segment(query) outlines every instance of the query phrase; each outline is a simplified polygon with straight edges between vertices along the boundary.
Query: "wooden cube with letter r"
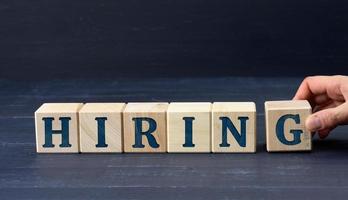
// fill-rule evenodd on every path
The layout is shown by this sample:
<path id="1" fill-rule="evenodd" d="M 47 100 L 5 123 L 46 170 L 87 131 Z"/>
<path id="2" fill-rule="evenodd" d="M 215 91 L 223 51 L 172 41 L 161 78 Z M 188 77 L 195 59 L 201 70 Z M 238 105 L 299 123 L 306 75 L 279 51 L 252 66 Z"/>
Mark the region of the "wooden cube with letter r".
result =
<path id="1" fill-rule="evenodd" d="M 311 150 L 312 145 L 311 138 L 311 133 L 305 127 L 305 122 L 307 118 L 311 113 L 311 107 L 308 101 L 304 100 L 299 100 L 295 101 L 269 101 L 265 102 L 266 133 L 267 147 L 268 152 L 277 151 L 307 151 Z"/>
<path id="2" fill-rule="evenodd" d="M 81 103 L 44 103 L 35 113 L 36 142 L 37 152 L 42 153 L 77 153 L 79 150 L 79 138 L 78 119 L 78 115 L 79 109 L 84 105 Z"/>
<path id="3" fill-rule="evenodd" d="M 168 103 L 128 103 L 123 113 L 124 121 L 123 119 L 124 127 L 123 137 L 124 139 L 124 152 L 144 152 L 142 153 L 166 152 L 167 148 L 166 116 L 166 112 L 168 107 Z"/>

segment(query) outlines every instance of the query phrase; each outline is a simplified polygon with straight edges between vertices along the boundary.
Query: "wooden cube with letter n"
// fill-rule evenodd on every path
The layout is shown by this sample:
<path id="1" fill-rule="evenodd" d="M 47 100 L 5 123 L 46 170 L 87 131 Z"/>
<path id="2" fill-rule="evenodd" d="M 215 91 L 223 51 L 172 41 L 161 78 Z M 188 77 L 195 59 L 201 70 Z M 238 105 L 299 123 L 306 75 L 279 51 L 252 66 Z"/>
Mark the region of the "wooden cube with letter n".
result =
<path id="1" fill-rule="evenodd" d="M 168 152 L 196 153 L 211 152 L 211 103 L 170 103 L 167 114 Z"/>
<path id="2" fill-rule="evenodd" d="M 256 152 L 256 108 L 255 103 L 251 102 L 214 102 L 212 110 L 212 152 L 217 153 L 221 152 L 230 153 L 238 153 L 247 152 L 251 153 Z"/>
<path id="3" fill-rule="evenodd" d="M 124 139 L 124 151 L 127 152 L 166 152 L 167 148 L 166 116 L 166 112 L 168 107 L 168 103 L 128 103 L 125 109 L 123 114 L 124 120 L 124 131 L 123 135 Z"/>
<path id="4" fill-rule="evenodd" d="M 82 103 L 44 103 L 35 113 L 36 142 L 37 152 L 44 153 L 77 153 L 79 150 L 79 141 L 78 116 L 78 112 L 83 105 Z"/>
<path id="5" fill-rule="evenodd" d="M 79 112 L 80 142 L 80 152 L 94 153 L 101 152 L 123 152 L 122 125 L 122 113 L 126 103 L 86 103 Z"/>
<path id="6" fill-rule="evenodd" d="M 306 151 L 311 150 L 311 135 L 310 131 L 306 130 L 305 126 L 305 122 L 307 118 L 311 113 L 311 107 L 308 101 L 304 100 L 299 100 L 295 101 L 271 101 L 265 102 L 266 133 L 267 147 L 268 152 L 277 151 Z"/>

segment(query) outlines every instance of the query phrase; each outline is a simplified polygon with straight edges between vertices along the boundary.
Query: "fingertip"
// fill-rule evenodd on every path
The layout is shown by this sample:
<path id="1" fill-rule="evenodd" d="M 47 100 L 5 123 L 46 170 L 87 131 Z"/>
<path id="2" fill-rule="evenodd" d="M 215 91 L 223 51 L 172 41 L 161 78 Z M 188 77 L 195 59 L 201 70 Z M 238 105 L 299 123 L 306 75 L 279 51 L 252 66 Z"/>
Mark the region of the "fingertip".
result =
<path id="1" fill-rule="evenodd" d="M 292 99 L 293 100 L 307 100 L 307 99 L 303 93 L 300 92 L 302 91 L 298 91 Z"/>
<path id="2" fill-rule="evenodd" d="M 296 94 L 292 99 L 293 100 L 300 100 Z"/>
<path id="3" fill-rule="evenodd" d="M 308 81 L 310 77 L 306 77 L 301 83 L 298 88 L 293 98 L 293 100 L 305 100 L 310 98 L 311 93 L 310 89 L 308 85 Z"/>
<path id="4" fill-rule="evenodd" d="M 320 119 L 316 115 L 313 115 L 309 116 L 306 120 L 305 125 L 306 129 L 312 132 L 314 132 L 320 130 L 322 126 L 321 123 Z"/>

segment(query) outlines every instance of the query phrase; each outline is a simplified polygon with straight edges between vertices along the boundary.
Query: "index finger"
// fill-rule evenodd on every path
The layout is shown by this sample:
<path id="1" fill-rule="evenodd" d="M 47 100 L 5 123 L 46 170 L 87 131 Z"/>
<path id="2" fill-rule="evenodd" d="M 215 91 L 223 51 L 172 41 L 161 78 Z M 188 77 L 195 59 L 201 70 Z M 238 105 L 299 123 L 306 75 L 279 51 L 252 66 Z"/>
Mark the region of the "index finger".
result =
<path id="1" fill-rule="evenodd" d="M 326 96 L 332 99 L 339 100 L 340 100 L 344 99 L 341 92 L 340 93 L 340 88 L 341 78 L 338 76 L 311 76 L 306 78 L 305 78 L 299 87 L 293 99 L 296 100 L 305 100 L 314 101 L 312 100 L 316 98 L 314 97 L 322 96 Z"/>

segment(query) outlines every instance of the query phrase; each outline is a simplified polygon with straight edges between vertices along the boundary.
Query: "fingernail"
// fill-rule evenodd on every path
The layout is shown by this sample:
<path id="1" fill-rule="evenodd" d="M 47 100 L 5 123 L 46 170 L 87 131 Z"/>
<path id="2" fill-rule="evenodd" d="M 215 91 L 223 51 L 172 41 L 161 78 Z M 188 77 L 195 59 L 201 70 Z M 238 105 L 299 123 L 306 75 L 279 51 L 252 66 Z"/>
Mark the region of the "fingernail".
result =
<path id="1" fill-rule="evenodd" d="M 320 129 L 321 127 L 321 122 L 319 118 L 320 117 L 314 116 L 310 117 L 307 121 L 306 126 L 307 124 L 307 128 L 308 130 L 314 132 L 312 131 L 316 131 Z"/>

